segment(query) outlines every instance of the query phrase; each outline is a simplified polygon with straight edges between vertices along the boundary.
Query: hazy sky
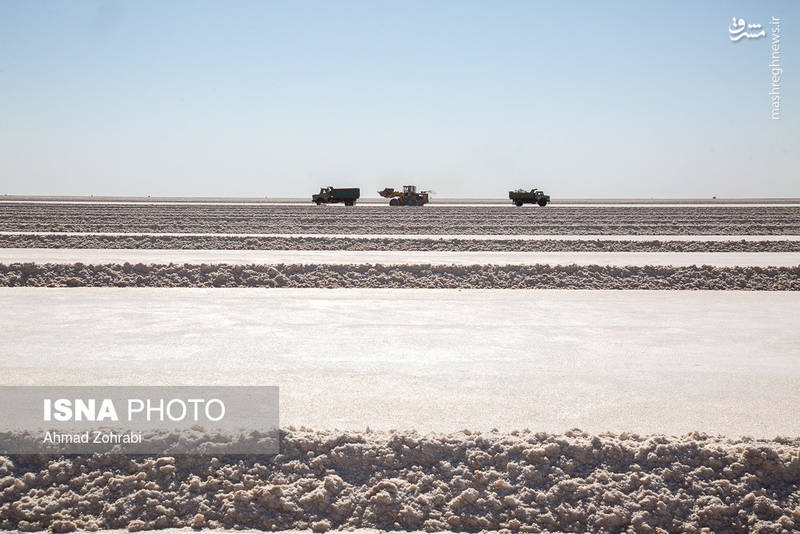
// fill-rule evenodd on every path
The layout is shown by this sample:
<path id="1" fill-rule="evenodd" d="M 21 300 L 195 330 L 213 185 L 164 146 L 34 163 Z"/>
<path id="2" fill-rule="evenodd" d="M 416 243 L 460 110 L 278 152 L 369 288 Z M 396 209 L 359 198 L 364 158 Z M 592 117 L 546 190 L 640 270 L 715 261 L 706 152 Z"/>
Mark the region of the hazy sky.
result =
<path id="1" fill-rule="evenodd" d="M 306 196 L 322 185 L 360 186 L 364 197 L 383 187 L 413 183 L 447 197 L 503 197 L 510 188 L 539 186 L 555 197 L 621 197 L 800 196 L 800 2 L 579 2 L 399 0 L 339 1 L 18 1 L 0 0 L 0 194 L 207 196 Z M 770 38 L 730 40 L 728 31 L 734 16 L 770 29 L 771 16 L 781 18 L 781 120 L 770 120 Z"/>

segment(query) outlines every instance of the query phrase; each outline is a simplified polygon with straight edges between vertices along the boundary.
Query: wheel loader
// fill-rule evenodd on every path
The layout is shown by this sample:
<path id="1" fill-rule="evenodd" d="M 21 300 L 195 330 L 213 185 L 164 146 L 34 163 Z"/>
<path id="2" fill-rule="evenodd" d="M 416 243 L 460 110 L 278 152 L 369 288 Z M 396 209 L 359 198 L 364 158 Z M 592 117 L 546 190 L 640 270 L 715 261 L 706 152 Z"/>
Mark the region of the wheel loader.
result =
<path id="1" fill-rule="evenodd" d="M 416 185 L 404 185 L 402 191 L 397 191 L 393 188 L 387 188 L 378 192 L 380 196 L 390 199 L 389 206 L 421 206 L 429 203 L 429 195 L 430 191 L 417 191 Z"/>

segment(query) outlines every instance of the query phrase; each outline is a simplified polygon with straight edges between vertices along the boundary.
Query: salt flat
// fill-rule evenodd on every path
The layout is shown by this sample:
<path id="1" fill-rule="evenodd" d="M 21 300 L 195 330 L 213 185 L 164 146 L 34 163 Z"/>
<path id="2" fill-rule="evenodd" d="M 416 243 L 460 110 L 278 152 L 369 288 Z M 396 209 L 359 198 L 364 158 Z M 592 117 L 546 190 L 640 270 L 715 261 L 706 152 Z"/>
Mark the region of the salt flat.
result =
<path id="1" fill-rule="evenodd" d="M 167 264 L 172 263 L 205 264 L 375 264 L 488 265 L 524 265 L 547 264 L 551 265 L 668 266 L 708 265 L 721 267 L 730 266 L 800 266 L 800 252 L 602 252 L 592 251 L 534 252 L 468 251 L 360 251 L 336 250 L 198 250 L 176 249 L 91 249 L 1 248 L 0 263 L 74 263 L 97 264 L 120 263 Z"/>
<path id="2" fill-rule="evenodd" d="M 752 235 L 779 234 L 800 235 L 800 205 L 755 207 L 741 206 L 720 208 L 695 205 L 682 207 L 672 206 L 656 209 L 648 206 L 562 207 L 555 209 L 478 206 L 443 206 L 433 209 L 393 209 L 385 206 L 365 205 L 353 209 L 302 205 L 207 205 L 185 204 L 180 205 L 36 204 L 0 203 L 0 231 L 122 232 L 284 233 L 288 230 L 301 234 L 346 233 L 367 234 L 520 234 L 599 234 Z"/>
<path id="3" fill-rule="evenodd" d="M 558 241 L 696 241 L 704 242 L 725 241 L 800 241 L 800 235 L 632 235 L 628 234 L 620 235 L 576 235 L 560 234 L 556 235 L 544 234 L 523 235 L 515 234 L 504 235 L 484 234 L 443 234 L 439 235 L 421 234 L 337 234 L 333 233 L 305 234 L 263 233 L 210 233 L 140 232 L 94 232 L 0 231 L 0 235 L 17 236 L 113 236 L 136 237 L 204 237 L 305 238 L 389 239 L 427 239 L 431 240 L 446 239 L 493 241 L 505 240 Z"/>
<path id="4" fill-rule="evenodd" d="M 281 388 L 281 425 L 305 425 L 315 428 L 457 430 L 462 428 L 511 430 L 525 428 L 557 432 L 576 427 L 592 432 L 615 431 L 681 433 L 693 431 L 765 437 L 800 434 L 800 314 L 800 294 L 789 292 L 579 291 L 539 290 L 241 289 L 1 288 L 0 301 L 3 341 L 0 347 L 0 380 L 3 384 L 40 385 L 278 384 Z"/>

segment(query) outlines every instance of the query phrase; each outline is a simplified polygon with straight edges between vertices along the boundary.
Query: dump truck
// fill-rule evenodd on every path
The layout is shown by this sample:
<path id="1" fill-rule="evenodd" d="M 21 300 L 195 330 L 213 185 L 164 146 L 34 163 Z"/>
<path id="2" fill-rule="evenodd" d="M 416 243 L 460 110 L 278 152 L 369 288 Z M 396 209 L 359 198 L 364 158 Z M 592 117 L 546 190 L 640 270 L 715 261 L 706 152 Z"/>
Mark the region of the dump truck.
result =
<path id="1" fill-rule="evenodd" d="M 521 206 L 527 203 L 531 204 L 535 203 L 542 207 L 546 206 L 550 201 L 550 196 L 543 193 L 543 191 L 534 188 L 529 191 L 528 190 L 518 189 L 513 191 L 509 191 L 509 197 L 516 206 Z"/>
<path id="2" fill-rule="evenodd" d="M 429 203 L 429 195 L 430 191 L 417 191 L 416 185 L 404 185 L 402 191 L 397 191 L 393 188 L 387 188 L 378 192 L 380 196 L 390 199 L 389 206 L 421 206 Z"/>
<path id="3" fill-rule="evenodd" d="M 320 193 L 312 195 L 312 201 L 318 205 L 323 204 L 343 202 L 346 206 L 353 206 L 360 197 L 360 188 L 336 188 L 329 186 L 320 189 Z"/>

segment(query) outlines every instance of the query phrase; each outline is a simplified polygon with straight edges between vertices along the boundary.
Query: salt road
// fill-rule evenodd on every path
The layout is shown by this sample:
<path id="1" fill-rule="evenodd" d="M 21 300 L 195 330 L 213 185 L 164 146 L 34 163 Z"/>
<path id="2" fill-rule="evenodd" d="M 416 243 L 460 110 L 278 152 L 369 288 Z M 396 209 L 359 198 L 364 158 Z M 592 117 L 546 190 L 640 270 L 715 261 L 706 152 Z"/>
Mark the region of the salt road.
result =
<path id="1" fill-rule="evenodd" d="M 590 432 L 621 431 L 676 434 L 694 431 L 763 437 L 800 434 L 800 333 L 800 294 L 794 292 L 505 290 L 35 288 L 1 288 L 0 311 L 4 339 L 0 347 L 0 381 L 5 385 L 279 385 L 281 389 L 281 424 L 344 429 L 411 429 L 429 431 L 532 429 L 559 433 L 575 426 Z"/>

